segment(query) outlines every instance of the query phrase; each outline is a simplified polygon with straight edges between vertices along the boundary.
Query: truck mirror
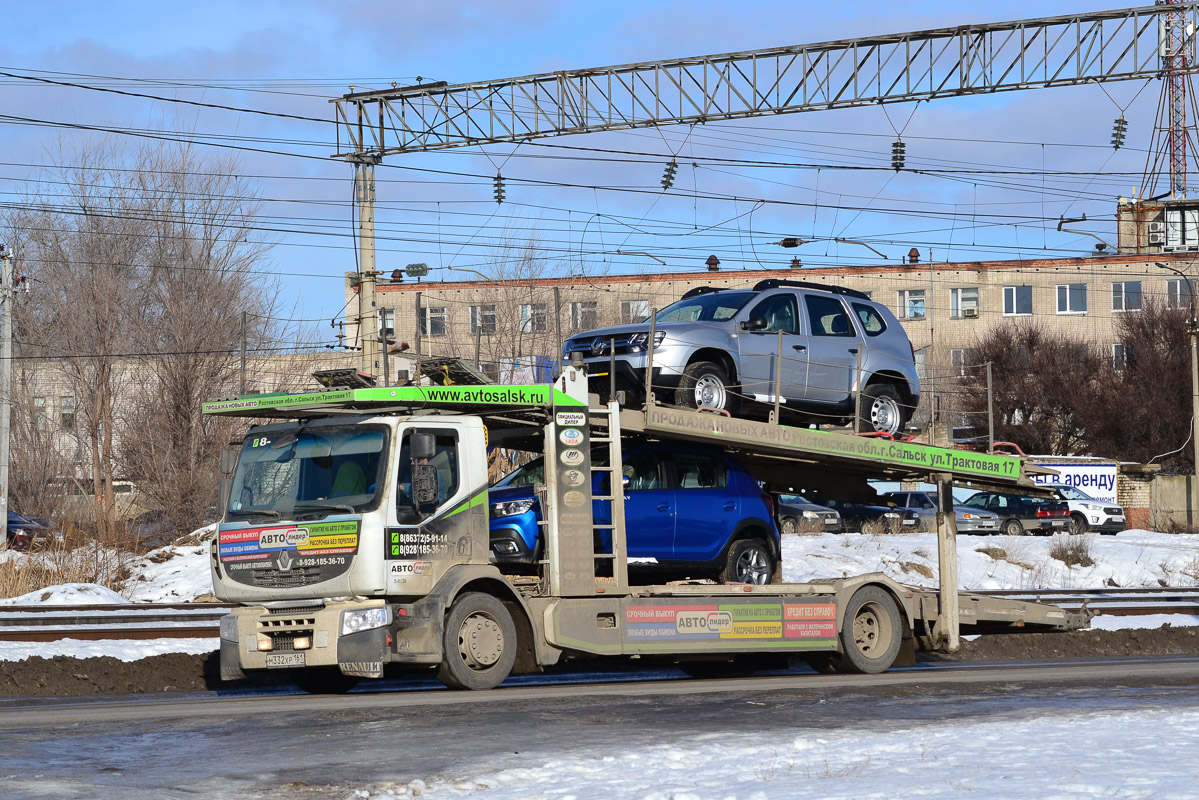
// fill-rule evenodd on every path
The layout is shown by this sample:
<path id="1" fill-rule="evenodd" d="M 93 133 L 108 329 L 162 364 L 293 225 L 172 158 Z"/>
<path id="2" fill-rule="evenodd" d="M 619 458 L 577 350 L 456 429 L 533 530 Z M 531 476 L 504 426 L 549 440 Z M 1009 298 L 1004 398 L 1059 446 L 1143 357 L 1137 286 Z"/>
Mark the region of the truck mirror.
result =
<path id="1" fill-rule="evenodd" d="M 748 320 L 741 323 L 741 329 L 749 331 L 759 331 L 764 330 L 767 326 L 767 322 L 765 318 L 761 317 L 753 317 Z"/>
<path id="2" fill-rule="evenodd" d="M 436 444 L 434 434 L 420 432 L 422 433 L 413 433 L 410 438 L 410 450 L 411 456 L 414 460 L 431 459 L 435 455 L 436 449 Z"/>
<path id="3" fill-rule="evenodd" d="M 414 504 L 418 507 L 437 504 L 439 491 L 439 477 L 436 467 L 431 464 L 412 464 L 412 484 Z"/>
<path id="4" fill-rule="evenodd" d="M 230 445 L 223 448 L 220 454 L 219 469 L 222 475 L 231 475 L 235 470 L 240 449 L 242 443 L 230 444 Z"/>

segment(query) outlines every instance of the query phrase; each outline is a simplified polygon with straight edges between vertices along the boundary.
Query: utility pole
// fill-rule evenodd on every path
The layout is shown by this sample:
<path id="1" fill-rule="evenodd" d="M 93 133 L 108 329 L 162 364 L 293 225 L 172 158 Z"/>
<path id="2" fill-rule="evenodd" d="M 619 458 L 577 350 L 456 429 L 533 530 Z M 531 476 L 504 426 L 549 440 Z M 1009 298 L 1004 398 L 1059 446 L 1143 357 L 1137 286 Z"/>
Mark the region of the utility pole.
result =
<path id="1" fill-rule="evenodd" d="M 358 215 L 358 238 L 360 255 L 359 268 L 359 337 L 362 347 L 361 369 L 373 375 L 378 372 L 378 322 L 375 290 L 378 273 L 376 265 L 374 213 L 375 191 L 374 167 L 380 160 L 379 156 L 371 154 L 357 154 L 350 159 L 354 166 L 355 199 Z"/>
<path id="2" fill-rule="evenodd" d="M 247 313 L 244 309 L 242 312 L 241 327 L 240 369 L 240 394 L 245 395 L 247 386 L 246 379 L 247 337 Z"/>
<path id="3" fill-rule="evenodd" d="M 1188 332 L 1190 341 L 1192 384 L 1192 428 L 1191 435 L 1193 446 L 1193 467 L 1191 508 L 1192 512 L 1199 511 L 1199 319 L 1196 315 L 1195 288 L 1189 275 L 1165 262 L 1154 262 L 1157 267 L 1173 272 L 1186 282 L 1189 301 L 1189 309 Z"/>
<path id="4" fill-rule="evenodd" d="M 12 359 L 12 320 L 15 303 L 13 264 L 13 255 L 0 244 L 0 550 L 7 549 L 7 526 L 9 503 L 10 419 L 11 415 Z"/>

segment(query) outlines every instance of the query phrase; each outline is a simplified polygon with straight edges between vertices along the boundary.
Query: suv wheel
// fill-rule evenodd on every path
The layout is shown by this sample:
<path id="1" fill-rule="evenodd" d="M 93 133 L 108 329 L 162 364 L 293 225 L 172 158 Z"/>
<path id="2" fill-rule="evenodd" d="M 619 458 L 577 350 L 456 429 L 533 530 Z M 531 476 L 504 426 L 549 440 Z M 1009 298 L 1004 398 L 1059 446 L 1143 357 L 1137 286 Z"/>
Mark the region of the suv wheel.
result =
<path id="1" fill-rule="evenodd" d="M 723 366 L 708 361 L 698 361 L 686 366 L 675 393 L 675 404 L 689 408 L 704 406 L 732 412 L 735 408 L 735 398 L 730 386 L 728 374 Z"/>
<path id="2" fill-rule="evenodd" d="M 861 427 L 867 432 L 899 433 L 905 421 L 905 417 L 898 392 L 893 385 L 886 383 L 867 385 L 863 393 L 861 405 Z"/>
<path id="3" fill-rule="evenodd" d="M 765 585 L 771 582 L 775 569 L 774 559 L 769 548 L 763 541 L 756 539 L 743 539 L 735 542 L 728 552 L 726 566 L 721 575 L 721 582 L 728 584 L 740 583 L 744 584 Z"/>

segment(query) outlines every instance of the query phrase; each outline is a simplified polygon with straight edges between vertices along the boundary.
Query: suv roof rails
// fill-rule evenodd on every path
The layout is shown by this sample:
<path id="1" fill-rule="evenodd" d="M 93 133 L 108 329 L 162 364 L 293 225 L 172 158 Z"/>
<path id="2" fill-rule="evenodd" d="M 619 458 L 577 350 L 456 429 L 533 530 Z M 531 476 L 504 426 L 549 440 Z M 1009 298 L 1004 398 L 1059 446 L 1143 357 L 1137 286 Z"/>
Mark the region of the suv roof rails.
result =
<path id="1" fill-rule="evenodd" d="M 683 294 L 681 299 L 686 299 L 705 294 L 715 293 L 729 290 L 723 287 L 700 286 L 689 290 Z"/>
<path id="2" fill-rule="evenodd" d="M 870 296 L 860 291 L 840 286 L 782 279 L 764 279 L 753 286 L 754 291 L 759 291 L 781 287 L 793 287 L 814 289 L 866 300 L 870 300 Z"/>

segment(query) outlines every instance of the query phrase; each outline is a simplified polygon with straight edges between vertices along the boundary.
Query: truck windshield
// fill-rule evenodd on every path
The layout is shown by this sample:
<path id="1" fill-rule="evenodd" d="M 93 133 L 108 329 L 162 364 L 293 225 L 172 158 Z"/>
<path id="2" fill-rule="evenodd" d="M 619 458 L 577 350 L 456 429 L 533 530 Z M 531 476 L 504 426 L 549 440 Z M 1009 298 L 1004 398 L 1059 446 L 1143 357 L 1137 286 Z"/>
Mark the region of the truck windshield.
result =
<path id="1" fill-rule="evenodd" d="M 381 489 L 387 439 L 386 427 L 354 425 L 306 429 L 299 427 L 245 438 L 232 483 L 229 506 L 230 517 L 241 519 L 262 516 L 290 519 L 319 517 L 367 510 L 376 504 Z"/>
<path id="2" fill-rule="evenodd" d="M 723 291 L 699 295 L 681 300 L 662 309 L 655 317 L 655 322 L 702 322 L 721 321 L 730 319 L 757 294 L 753 292 Z"/>

